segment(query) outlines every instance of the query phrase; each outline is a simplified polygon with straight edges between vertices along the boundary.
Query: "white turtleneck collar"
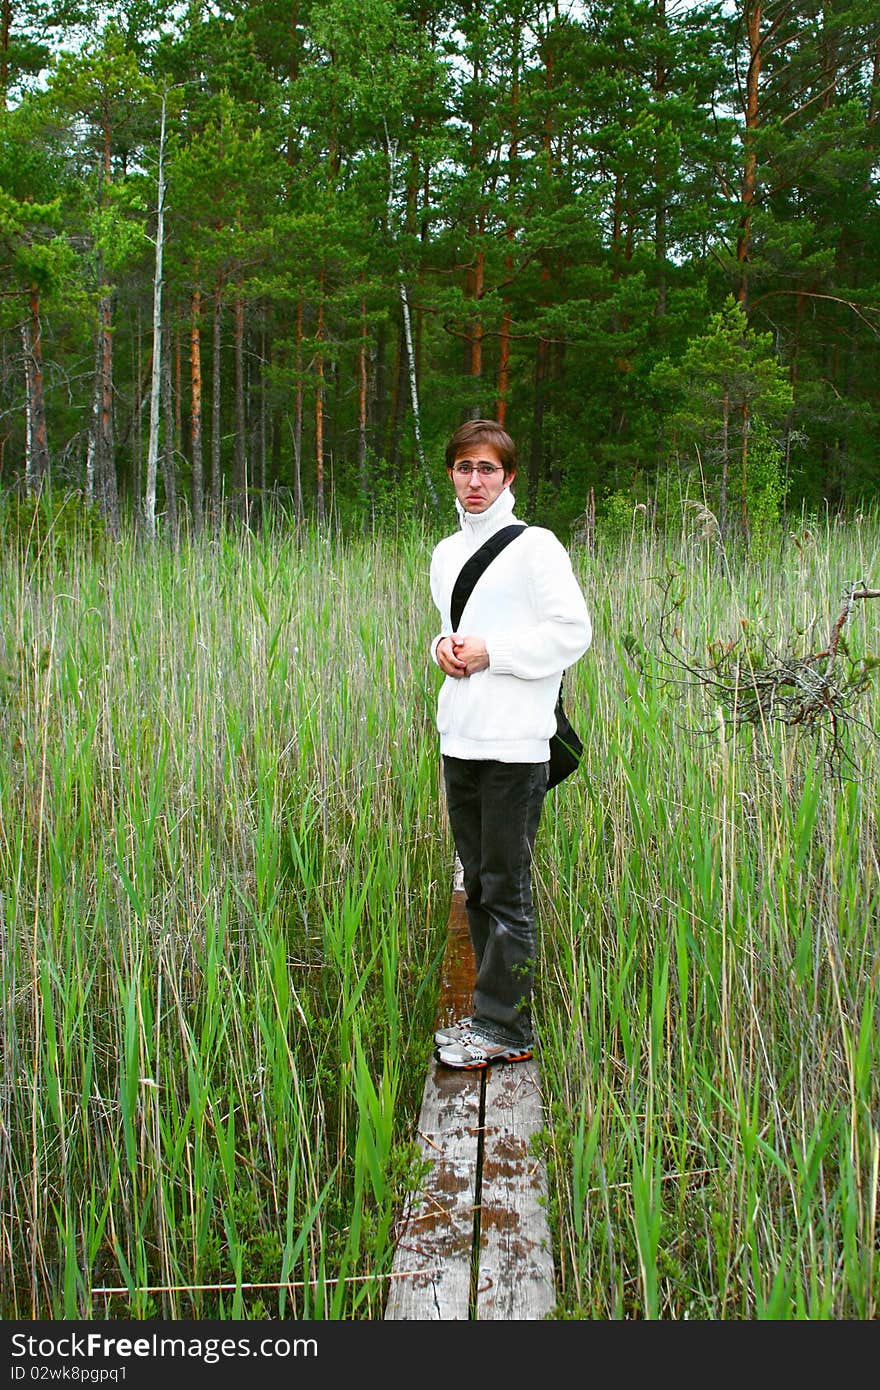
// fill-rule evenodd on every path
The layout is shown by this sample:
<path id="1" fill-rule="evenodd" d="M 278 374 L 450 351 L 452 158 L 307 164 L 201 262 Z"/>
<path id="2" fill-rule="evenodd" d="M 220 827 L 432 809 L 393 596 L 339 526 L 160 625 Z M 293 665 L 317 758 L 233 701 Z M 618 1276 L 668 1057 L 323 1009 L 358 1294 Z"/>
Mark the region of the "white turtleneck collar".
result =
<path id="1" fill-rule="evenodd" d="M 456 497 L 455 504 L 459 515 L 461 528 L 467 538 L 469 546 L 475 548 L 481 545 L 500 528 L 518 519 L 513 516 L 515 501 L 511 486 L 502 491 L 488 509 L 481 513 L 468 513 Z"/>

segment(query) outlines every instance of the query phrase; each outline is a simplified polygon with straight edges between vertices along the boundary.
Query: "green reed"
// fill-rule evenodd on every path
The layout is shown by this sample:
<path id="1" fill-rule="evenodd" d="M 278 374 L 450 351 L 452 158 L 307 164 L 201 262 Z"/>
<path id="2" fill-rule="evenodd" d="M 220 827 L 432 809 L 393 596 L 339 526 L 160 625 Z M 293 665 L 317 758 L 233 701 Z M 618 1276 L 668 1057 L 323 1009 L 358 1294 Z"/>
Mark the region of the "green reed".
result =
<path id="1" fill-rule="evenodd" d="M 412 1139 L 428 1058 L 452 869 L 432 723 L 438 678 L 426 651 L 435 620 L 426 586 L 430 539 L 417 531 L 353 541 L 309 532 L 221 538 L 172 550 L 120 544 L 47 562 L 7 559 L 0 588 L 0 1053 L 0 1311 L 8 1317 L 381 1317 L 393 1255 L 393 1222 L 408 1187 L 418 1182 Z M 537 1004 L 560 1317 L 876 1317 L 877 1308 L 879 920 L 875 689 L 856 710 L 866 728 L 843 729 L 854 762 L 836 779 L 804 731 L 736 726 L 705 692 L 665 664 L 657 633 L 664 584 L 671 567 L 680 597 L 673 640 L 701 666 L 712 644 L 767 635 L 780 648 L 821 649 L 849 580 L 880 581 L 880 529 L 874 517 L 841 528 L 800 525 L 767 561 L 720 555 L 712 541 L 635 534 L 615 549 L 574 555 L 595 622 L 595 645 L 568 677 L 568 703 L 587 744 L 584 770 L 549 798 L 535 866 L 542 932 Z M 863 602 L 844 629 L 853 654 L 877 651 L 878 609 Z"/>
<path id="2" fill-rule="evenodd" d="M 764 566 L 740 557 L 723 566 L 703 545 L 641 538 L 620 556 L 577 557 L 598 620 L 595 647 L 569 676 L 570 705 L 585 712 L 586 770 L 549 802 L 537 856 L 543 932 L 539 1019 L 550 1111 L 548 1140 L 562 1317 L 874 1317 L 877 1309 L 878 1021 L 880 990 L 877 847 L 876 689 L 869 690 L 854 713 L 864 726 L 839 728 L 852 759 L 837 777 L 808 730 L 738 726 L 714 704 L 711 691 L 664 661 L 658 638 L 660 596 L 670 564 L 678 571 L 682 601 L 673 618 L 679 650 L 695 668 L 706 664 L 709 644 L 763 632 L 779 650 L 800 654 L 825 647 L 848 582 L 880 575 L 880 541 L 875 518 L 839 531 L 805 528 Z M 852 654 L 877 652 L 880 609 L 866 601 L 845 628 Z"/>
<path id="3" fill-rule="evenodd" d="M 425 580 L 429 544 L 422 535 L 351 545 L 336 537 L 289 533 L 146 551 L 125 540 L 99 560 L 77 555 L 55 569 L 8 561 L 0 594 L 0 924 L 3 953 L 0 1282 L 4 1316 L 379 1316 L 387 1287 L 390 1222 L 405 1185 L 413 1117 L 421 1095 L 451 861 L 437 803 L 437 762 L 430 722 L 434 690 L 426 647 L 433 629 Z"/>

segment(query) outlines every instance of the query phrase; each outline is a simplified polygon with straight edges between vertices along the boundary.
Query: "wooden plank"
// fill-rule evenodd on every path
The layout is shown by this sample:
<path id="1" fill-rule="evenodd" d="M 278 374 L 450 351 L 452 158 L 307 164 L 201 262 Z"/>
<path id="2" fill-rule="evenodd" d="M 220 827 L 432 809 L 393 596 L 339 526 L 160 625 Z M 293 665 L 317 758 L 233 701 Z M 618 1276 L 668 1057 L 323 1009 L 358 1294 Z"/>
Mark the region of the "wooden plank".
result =
<path id="1" fill-rule="evenodd" d="M 546 1208 L 540 1203 L 547 1191 L 543 1164 L 528 1153 L 532 1136 L 544 1125 L 538 1067 L 534 1061 L 493 1067 L 484 1072 L 454 1071 L 432 1063 L 425 1084 L 418 1128 L 419 1151 L 430 1166 L 420 1191 L 410 1199 L 398 1239 L 385 1314 L 386 1320 L 541 1319 L 551 1313 L 555 1303 L 554 1269 Z M 457 863 L 449 915 L 436 1024 L 442 1026 L 471 1011 L 474 968 L 460 867 Z M 475 1207 L 480 1192 L 479 1249 L 475 1251 Z"/>
<path id="2" fill-rule="evenodd" d="M 419 1121 L 419 1143 L 422 1156 L 432 1164 L 420 1190 L 407 1211 L 396 1252 L 390 1291 L 385 1312 L 385 1320 L 468 1320 L 470 1312 L 480 1111 L 483 1073 L 452 1072 L 433 1063 L 425 1085 Z"/>
<path id="3" fill-rule="evenodd" d="M 386 1320 L 465 1320 L 470 1318 L 475 1211 L 483 1079 L 481 1073 L 453 1072 L 432 1062 L 425 1084 L 418 1126 L 419 1153 L 431 1165 L 420 1191 L 411 1199 L 395 1255 L 393 1274 L 385 1314 Z M 447 925 L 447 939 L 441 971 L 436 1026 L 446 1025 L 471 1011 L 475 971 L 460 873 L 457 865 Z"/>
<path id="4" fill-rule="evenodd" d="M 491 1067 L 487 1074 L 481 1192 L 479 1269 L 476 1296 L 476 1318 L 482 1320 L 533 1320 L 546 1318 L 553 1310 L 556 1300 L 552 1246 L 545 1201 L 547 1190 L 543 1161 L 529 1153 L 531 1138 L 544 1125 L 538 1066 L 533 1061 Z"/>
<path id="5" fill-rule="evenodd" d="M 466 914 L 464 890 L 455 890 L 452 895 L 447 925 L 447 937 L 439 985 L 439 996 L 435 1027 L 447 1025 L 472 1012 L 475 977 L 475 965 Z"/>

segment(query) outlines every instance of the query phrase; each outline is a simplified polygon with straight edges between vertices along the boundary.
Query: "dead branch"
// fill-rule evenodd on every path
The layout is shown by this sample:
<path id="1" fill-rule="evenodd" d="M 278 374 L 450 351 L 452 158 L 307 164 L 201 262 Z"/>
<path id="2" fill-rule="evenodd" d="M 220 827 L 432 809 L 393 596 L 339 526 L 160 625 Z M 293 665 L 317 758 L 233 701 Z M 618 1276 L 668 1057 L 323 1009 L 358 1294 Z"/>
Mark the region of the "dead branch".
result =
<path id="1" fill-rule="evenodd" d="M 847 585 L 841 610 L 831 625 L 826 647 L 800 656 L 778 652 L 764 635 L 746 637 L 747 624 L 741 619 L 743 631 L 734 641 L 709 643 L 709 664 L 700 664 L 680 652 L 669 633 L 669 620 L 683 600 L 673 595 L 675 576 L 670 574 L 665 583 L 658 634 L 669 682 L 700 690 L 722 708 L 726 722 L 735 726 L 780 724 L 808 731 L 824 740 L 827 764 L 837 772 L 847 756 L 841 734 L 847 726 L 858 726 L 877 737 L 853 712 L 855 704 L 870 686 L 880 662 L 875 656 L 851 657 L 842 632 L 857 602 L 880 597 L 880 589 L 869 588 L 863 579 Z"/>

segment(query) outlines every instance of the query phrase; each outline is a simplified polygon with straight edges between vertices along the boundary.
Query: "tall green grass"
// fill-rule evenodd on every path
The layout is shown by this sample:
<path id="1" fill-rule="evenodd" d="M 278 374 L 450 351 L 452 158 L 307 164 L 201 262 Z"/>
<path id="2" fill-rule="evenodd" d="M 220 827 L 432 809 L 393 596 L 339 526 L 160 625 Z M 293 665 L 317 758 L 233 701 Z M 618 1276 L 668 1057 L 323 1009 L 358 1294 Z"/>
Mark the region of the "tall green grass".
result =
<path id="1" fill-rule="evenodd" d="M 438 800 L 428 649 L 432 620 L 424 588 L 428 546 L 422 535 L 355 545 L 317 536 L 288 534 L 186 546 L 179 554 L 121 543 L 97 561 L 76 553 L 55 567 L 7 556 L 0 601 L 2 668 L 0 766 L 0 902 L 3 1084 L 0 1117 L 0 1300 L 4 1317 L 116 1316 L 376 1316 L 387 1292 L 393 1216 L 410 1175 L 412 1134 L 424 1077 L 451 869 Z"/>
<path id="2" fill-rule="evenodd" d="M 0 1051 L 0 1314 L 5 1317 L 381 1318 L 398 1210 L 418 1176 L 412 1139 L 428 1058 L 452 869 L 432 728 L 438 676 L 426 653 L 435 622 L 426 582 L 431 537 L 411 530 L 355 541 L 303 531 L 142 550 L 129 541 L 39 556 L 7 551 L 0 586 Z M 662 663 L 656 635 L 665 576 L 673 565 L 682 599 L 675 638 L 699 665 L 711 643 L 762 633 L 805 651 L 825 644 L 847 581 L 880 582 L 880 525 L 872 517 L 844 528 L 799 528 L 770 559 L 727 558 L 699 538 L 634 535 L 612 549 L 574 555 L 595 622 L 595 645 L 567 678 L 567 704 L 586 741 L 585 770 L 549 797 L 535 863 L 542 931 L 537 1000 L 559 1317 L 876 1317 L 878 1289 L 878 849 L 875 691 L 862 698 L 851 767 L 835 780 L 804 731 L 732 727 L 704 694 Z M 876 652 L 880 604 L 859 605 L 844 632 L 854 652 Z"/>
<path id="3" fill-rule="evenodd" d="M 734 559 L 726 566 L 700 544 L 661 545 L 649 537 L 579 565 L 598 620 L 596 646 L 569 678 L 569 705 L 583 711 L 587 771 L 549 804 L 537 865 L 544 930 L 539 991 L 553 1213 L 559 1240 L 559 1316 L 579 1318 L 874 1318 L 878 1308 L 878 1147 L 880 1143 L 880 907 L 876 691 L 855 712 L 869 728 L 839 728 L 854 761 L 836 778 L 826 762 L 828 744 L 801 729 L 737 727 L 714 706 L 709 690 L 663 659 L 656 638 L 661 591 L 670 562 L 681 569 L 675 641 L 692 666 L 707 665 L 710 645 L 768 633 L 778 649 L 797 656 L 824 648 L 849 582 L 880 577 L 880 538 L 874 523 L 839 529 L 804 528 L 763 564 Z M 857 606 L 844 632 L 852 653 L 877 653 L 880 610 L 874 601 Z"/>

